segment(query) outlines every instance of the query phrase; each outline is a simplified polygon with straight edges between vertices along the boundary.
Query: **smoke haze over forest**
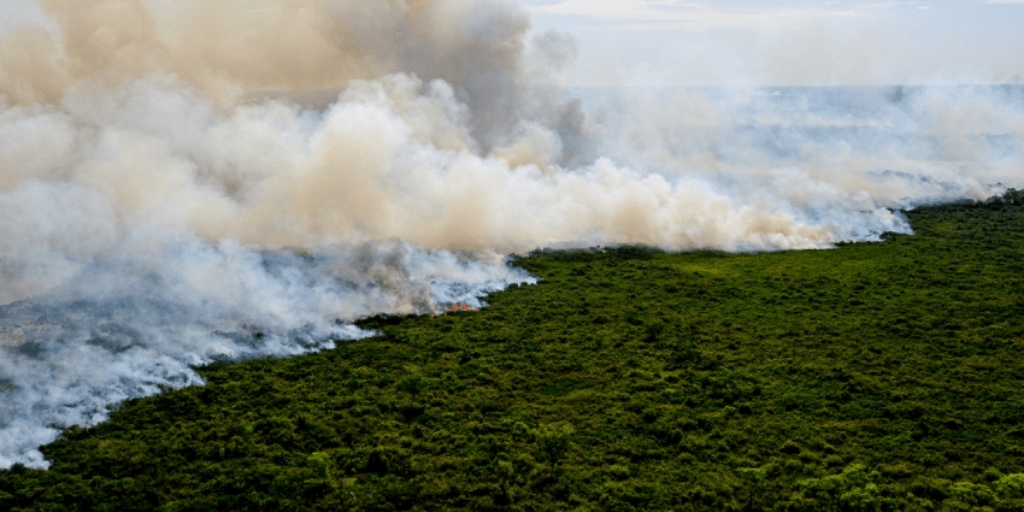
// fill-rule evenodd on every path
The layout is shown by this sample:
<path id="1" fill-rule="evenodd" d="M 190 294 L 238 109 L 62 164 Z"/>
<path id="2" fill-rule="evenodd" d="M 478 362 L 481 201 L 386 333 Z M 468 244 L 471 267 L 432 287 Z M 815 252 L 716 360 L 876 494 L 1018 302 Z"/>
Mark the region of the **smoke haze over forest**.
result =
<path id="1" fill-rule="evenodd" d="M 112 403 L 202 381 L 189 367 L 220 359 L 297 354 L 368 334 L 350 322 L 376 313 L 429 313 L 456 301 L 479 305 L 482 295 L 533 278 L 505 264 L 506 255 L 538 248 L 646 244 L 672 250 L 758 251 L 827 248 L 840 241 L 873 241 L 886 231 L 910 232 L 898 209 L 934 202 L 983 198 L 1024 182 L 1024 88 L 1012 85 L 825 87 L 642 88 L 564 87 L 558 79 L 583 51 L 580 41 L 563 32 L 533 30 L 526 9 L 502 0 L 172 2 L 40 0 L 43 23 L 4 24 L 0 54 L 0 469 L 16 463 L 46 467 L 37 447 L 55 439 L 61 427 L 101 422 Z"/>

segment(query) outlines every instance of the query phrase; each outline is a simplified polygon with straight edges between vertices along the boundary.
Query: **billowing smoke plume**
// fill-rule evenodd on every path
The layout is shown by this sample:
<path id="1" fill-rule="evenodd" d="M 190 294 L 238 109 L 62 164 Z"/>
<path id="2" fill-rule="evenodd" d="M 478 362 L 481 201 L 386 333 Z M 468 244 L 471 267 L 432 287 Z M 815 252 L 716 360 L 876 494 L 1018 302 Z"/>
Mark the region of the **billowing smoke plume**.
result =
<path id="1" fill-rule="evenodd" d="M 501 255 L 540 247 L 644 243 L 672 249 L 713 248 L 733 251 L 824 248 L 839 240 L 872 240 L 885 231 L 910 231 L 894 208 L 965 197 L 980 198 L 1023 181 L 1024 96 L 1019 89 L 993 87 L 757 90 L 560 91 L 546 77 L 575 56 L 575 42 L 557 33 L 528 37 L 529 20 L 515 4 L 504 0 L 246 1 L 40 0 L 50 24 L 8 31 L 0 45 L 0 469 L 18 462 L 45 468 L 38 446 L 54 439 L 60 426 L 96 424 L 119 400 L 201 382 L 189 366 L 226 358 L 297 354 L 368 334 L 350 323 L 371 314 L 430 312 L 456 301 L 478 305 L 483 294 L 532 278 L 505 265 Z"/>

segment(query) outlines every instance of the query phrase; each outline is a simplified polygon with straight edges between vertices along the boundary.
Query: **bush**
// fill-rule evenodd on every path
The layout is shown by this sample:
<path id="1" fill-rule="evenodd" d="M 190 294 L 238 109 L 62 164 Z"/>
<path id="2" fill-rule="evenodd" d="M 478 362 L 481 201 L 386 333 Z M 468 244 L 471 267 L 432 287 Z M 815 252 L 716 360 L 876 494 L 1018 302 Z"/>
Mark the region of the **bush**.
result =
<path id="1" fill-rule="evenodd" d="M 564 422 L 542 425 L 533 432 L 537 449 L 542 460 L 550 463 L 550 474 L 553 479 L 558 463 L 564 458 L 571 448 L 571 439 L 575 431 L 571 424 Z"/>

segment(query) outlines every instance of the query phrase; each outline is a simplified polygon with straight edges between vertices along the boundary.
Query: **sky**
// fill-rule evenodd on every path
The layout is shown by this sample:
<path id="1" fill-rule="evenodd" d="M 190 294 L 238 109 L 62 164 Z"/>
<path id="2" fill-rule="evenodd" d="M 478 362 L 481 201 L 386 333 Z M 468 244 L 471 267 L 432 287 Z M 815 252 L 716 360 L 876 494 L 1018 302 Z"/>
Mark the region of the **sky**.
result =
<path id="1" fill-rule="evenodd" d="M 531 14 L 533 30 L 541 32 L 553 30 L 571 34 L 578 41 L 578 61 L 560 77 L 568 85 L 583 86 L 828 85 L 899 85 L 950 83 L 1017 83 L 1024 74 L 1024 0 L 914 0 L 878 1 L 838 0 L 518 0 Z"/>
<path id="2" fill-rule="evenodd" d="M 574 36 L 579 51 L 576 61 L 557 78 L 565 86 L 905 85 L 947 83 L 1018 83 L 1024 80 L 1024 0 L 530 0 L 513 0 L 530 12 L 533 30 L 538 34 L 553 30 Z M 27 20 L 42 19 L 33 0 L 0 0 L 0 32 Z"/>

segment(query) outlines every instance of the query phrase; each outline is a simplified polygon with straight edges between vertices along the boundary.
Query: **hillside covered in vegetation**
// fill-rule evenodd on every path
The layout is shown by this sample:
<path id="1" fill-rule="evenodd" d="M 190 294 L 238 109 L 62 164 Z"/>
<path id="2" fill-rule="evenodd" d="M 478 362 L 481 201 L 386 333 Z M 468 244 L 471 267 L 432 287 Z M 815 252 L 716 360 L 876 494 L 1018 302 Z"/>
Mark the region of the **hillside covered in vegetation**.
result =
<path id="1" fill-rule="evenodd" d="M 378 317 L 363 322 L 381 335 L 306 357 L 216 365 L 200 370 L 209 384 L 126 403 L 106 423 L 92 429 L 72 429 L 43 451 L 54 464 L 48 472 L 16 467 L 0 474 L 0 510 L 973 510 L 1024 510 L 1024 211 L 1019 192 L 984 203 L 927 207 L 907 213 L 917 234 L 829 250 L 757 254 L 667 253 L 641 248 L 536 253 L 515 262 L 541 278 L 541 283 L 494 294 L 487 309 L 435 317 Z"/>

